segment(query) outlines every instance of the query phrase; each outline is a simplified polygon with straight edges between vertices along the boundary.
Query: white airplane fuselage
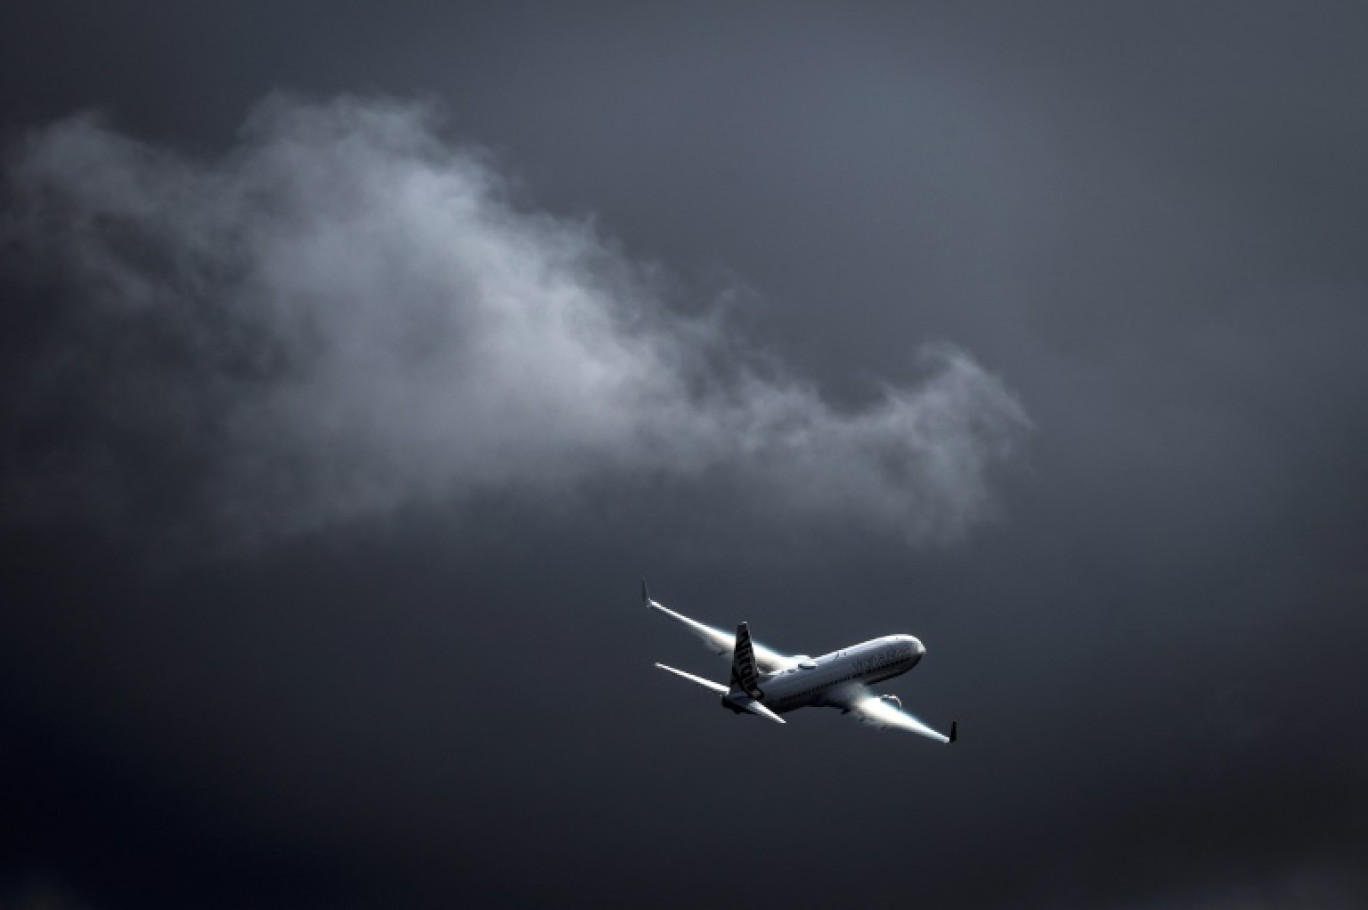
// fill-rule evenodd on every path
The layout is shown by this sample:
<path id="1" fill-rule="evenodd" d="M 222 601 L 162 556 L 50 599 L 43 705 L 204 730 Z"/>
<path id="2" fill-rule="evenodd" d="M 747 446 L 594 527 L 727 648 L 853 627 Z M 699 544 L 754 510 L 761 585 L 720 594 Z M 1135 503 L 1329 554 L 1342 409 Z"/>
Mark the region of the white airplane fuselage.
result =
<path id="1" fill-rule="evenodd" d="M 803 707 L 822 704 L 826 694 L 849 684 L 874 684 L 900 675 L 914 668 L 926 651 L 916 636 L 898 634 L 873 639 L 814 658 L 803 658 L 793 667 L 760 677 L 760 686 L 763 696 L 758 700 L 775 712 L 781 714 Z"/>

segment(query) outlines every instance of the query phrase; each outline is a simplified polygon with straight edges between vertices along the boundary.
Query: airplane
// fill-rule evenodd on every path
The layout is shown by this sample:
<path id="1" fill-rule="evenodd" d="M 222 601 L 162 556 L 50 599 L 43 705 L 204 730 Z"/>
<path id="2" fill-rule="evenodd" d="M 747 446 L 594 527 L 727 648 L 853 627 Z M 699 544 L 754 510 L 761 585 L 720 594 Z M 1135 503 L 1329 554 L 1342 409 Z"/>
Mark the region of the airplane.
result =
<path id="1" fill-rule="evenodd" d="M 953 722 L 946 736 L 903 711 L 897 695 L 876 695 L 868 686 L 905 673 L 918 663 L 927 650 L 915 636 L 900 634 L 873 639 L 814 658 L 804 655 L 787 656 L 752 641 L 747 623 L 739 623 L 735 635 L 704 624 L 669 609 L 653 599 L 643 579 L 642 592 L 643 604 L 684 626 L 717 655 L 733 657 L 729 687 L 657 662 L 654 666 L 720 694 L 722 706 L 738 714 L 748 712 L 780 724 L 787 723 L 780 715 L 804 707 L 832 707 L 853 715 L 861 723 L 878 729 L 907 731 L 947 744 L 957 742 L 957 722 Z"/>

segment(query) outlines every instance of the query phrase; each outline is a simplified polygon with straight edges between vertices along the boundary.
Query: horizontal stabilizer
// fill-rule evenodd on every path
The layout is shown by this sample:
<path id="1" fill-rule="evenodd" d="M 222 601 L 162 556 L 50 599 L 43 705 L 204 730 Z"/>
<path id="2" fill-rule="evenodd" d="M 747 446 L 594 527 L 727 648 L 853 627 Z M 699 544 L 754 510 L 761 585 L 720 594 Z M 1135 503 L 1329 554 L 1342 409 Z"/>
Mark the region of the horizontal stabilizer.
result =
<path id="1" fill-rule="evenodd" d="M 657 662 L 655 666 L 661 669 L 688 680 L 713 691 L 719 694 L 725 694 L 729 691 L 727 686 L 705 679 Z"/>
<path id="2" fill-rule="evenodd" d="M 747 697 L 728 699 L 731 703 L 749 712 L 780 724 L 787 724 L 784 720 L 770 709 L 759 702 Z"/>

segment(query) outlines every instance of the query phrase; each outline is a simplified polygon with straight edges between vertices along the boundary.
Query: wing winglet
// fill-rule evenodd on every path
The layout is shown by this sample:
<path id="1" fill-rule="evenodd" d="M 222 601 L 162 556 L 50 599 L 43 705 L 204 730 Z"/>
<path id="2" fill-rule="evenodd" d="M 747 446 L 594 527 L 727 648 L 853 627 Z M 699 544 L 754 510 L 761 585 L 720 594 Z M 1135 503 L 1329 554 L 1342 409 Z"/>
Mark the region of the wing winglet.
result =
<path id="1" fill-rule="evenodd" d="M 952 721 L 948 740 L 951 745 L 957 741 L 957 721 Z"/>

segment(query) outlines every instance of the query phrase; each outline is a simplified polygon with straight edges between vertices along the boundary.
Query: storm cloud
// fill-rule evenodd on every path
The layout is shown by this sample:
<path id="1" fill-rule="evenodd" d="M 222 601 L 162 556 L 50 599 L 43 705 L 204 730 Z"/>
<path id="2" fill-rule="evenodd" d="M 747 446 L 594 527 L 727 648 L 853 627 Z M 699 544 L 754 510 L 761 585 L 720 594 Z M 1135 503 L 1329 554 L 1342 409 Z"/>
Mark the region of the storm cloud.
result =
<path id="1" fill-rule="evenodd" d="M 66 398 L 84 401 L 87 427 L 79 443 L 23 473 L 12 499 L 67 504 L 79 477 L 117 512 L 147 508 L 127 481 L 153 451 L 176 462 L 215 528 L 235 538 L 294 532 L 390 512 L 411 503 L 444 501 L 491 492 L 571 493 L 604 478 L 735 485 L 743 501 L 782 514 L 821 515 L 894 530 L 913 543 L 955 540 L 992 512 L 991 475 L 1020 445 L 1030 420 L 1005 384 L 953 345 L 927 342 L 906 352 L 921 380 L 911 385 L 880 384 L 856 407 L 840 408 L 737 330 L 726 290 L 702 306 L 676 305 L 688 292 L 661 267 L 635 262 L 587 219 L 557 217 L 528 206 L 483 151 L 448 140 L 435 105 L 345 96 L 323 103 L 275 94 L 254 108 L 233 150 L 209 159 L 129 138 L 87 114 L 31 134 L 9 170 L 15 205 L 6 230 L 41 265 L 38 280 L 68 299 L 60 349 L 29 375 L 26 404 L 37 413 Z"/>

